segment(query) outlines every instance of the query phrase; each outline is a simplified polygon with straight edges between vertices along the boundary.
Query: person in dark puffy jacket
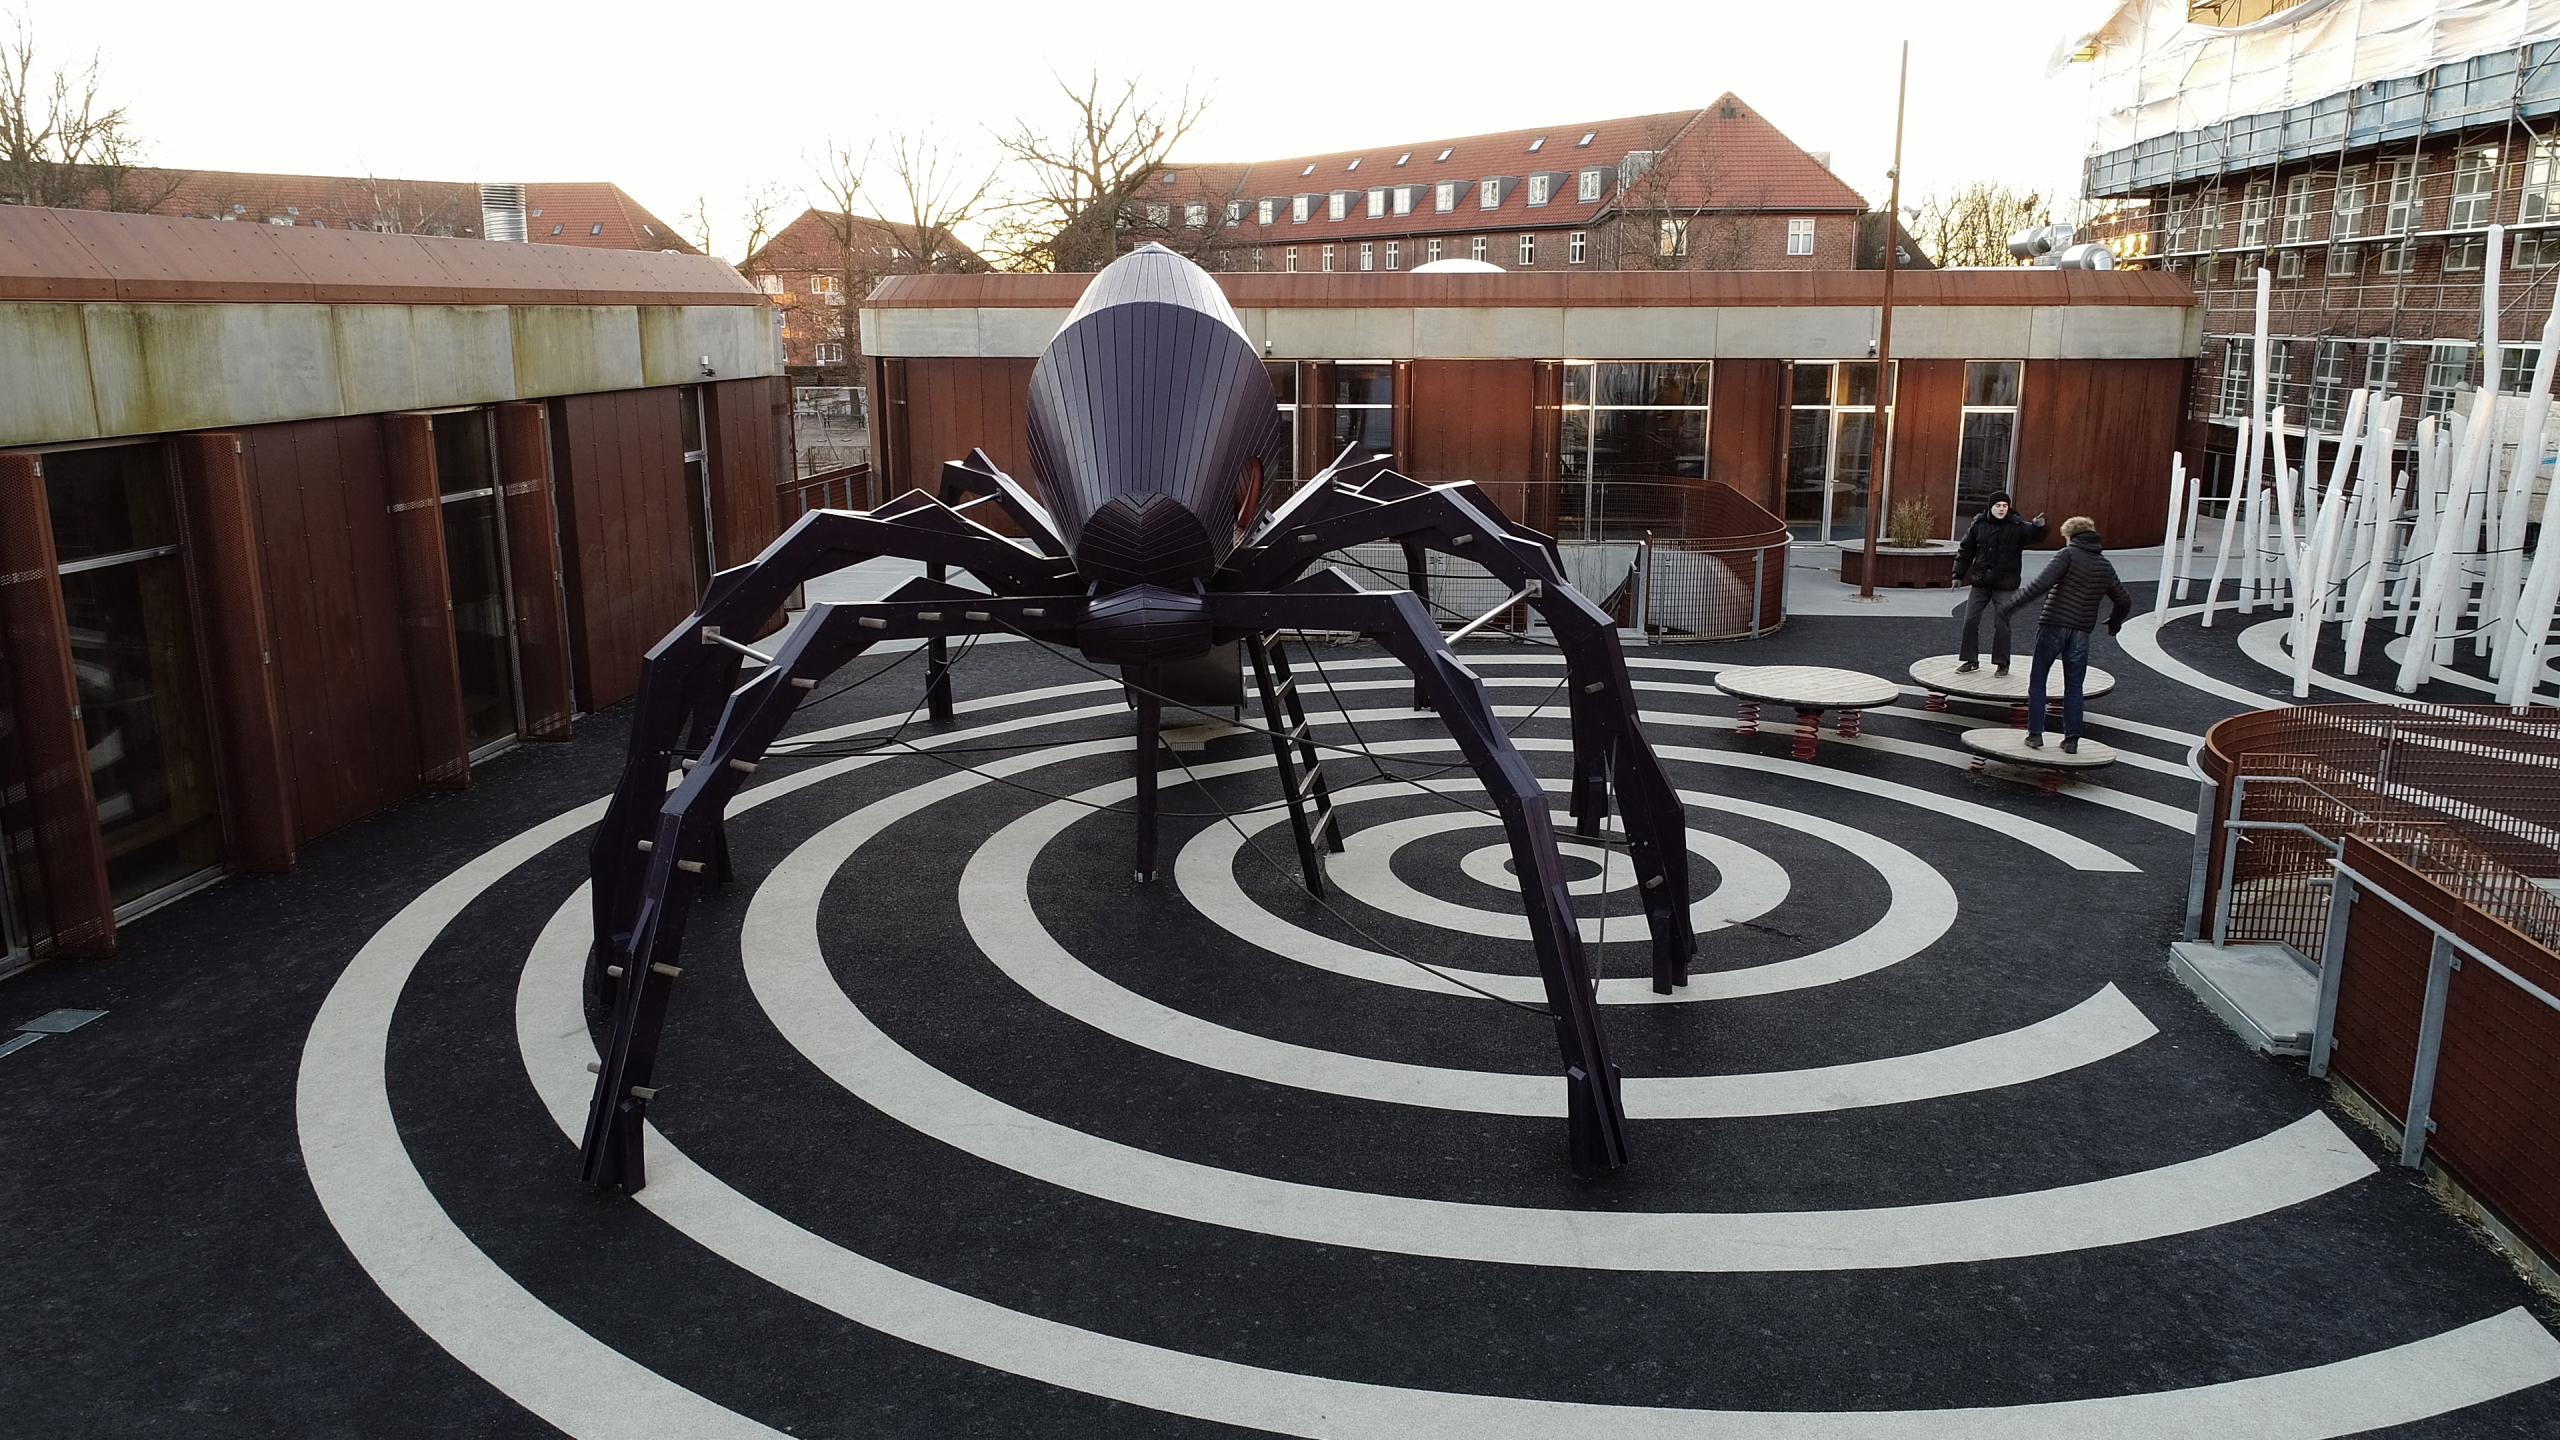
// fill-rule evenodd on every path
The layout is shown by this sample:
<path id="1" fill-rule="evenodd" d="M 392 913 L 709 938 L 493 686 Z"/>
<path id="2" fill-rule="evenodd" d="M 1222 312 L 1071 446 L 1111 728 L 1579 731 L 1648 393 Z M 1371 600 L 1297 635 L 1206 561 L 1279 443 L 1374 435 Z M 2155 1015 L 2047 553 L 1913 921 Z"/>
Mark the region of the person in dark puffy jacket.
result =
<path id="1" fill-rule="evenodd" d="M 2041 616 L 2030 672 L 2026 745 L 2040 749 L 2046 717 L 2049 673 L 2056 659 L 2062 664 L 2064 679 L 2063 753 L 2076 753 L 2084 719 L 2084 687 L 2092 632 L 2098 624 L 2101 600 L 2112 608 L 2105 622 L 2109 635 L 2114 636 L 2134 610 L 2131 597 L 2106 557 L 2093 520 L 2076 516 L 2064 521 L 2061 533 L 2067 542 L 2036 580 L 2009 600 L 2003 611 L 2010 614 L 2050 592 Z"/>
<path id="2" fill-rule="evenodd" d="M 2029 521 L 2013 516 L 2011 496 L 2002 491 L 1966 531 L 1955 561 L 1955 582 L 1972 587 L 1964 609 L 1959 671 L 1969 673 L 1978 670 L 1980 623 L 1986 610 L 1993 615 L 1992 655 L 1996 674 L 2006 676 L 2012 657 L 2012 628 L 2008 613 L 1999 605 L 2005 595 L 2019 587 L 2023 548 L 2043 538 L 2046 528 L 2042 514 Z"/>

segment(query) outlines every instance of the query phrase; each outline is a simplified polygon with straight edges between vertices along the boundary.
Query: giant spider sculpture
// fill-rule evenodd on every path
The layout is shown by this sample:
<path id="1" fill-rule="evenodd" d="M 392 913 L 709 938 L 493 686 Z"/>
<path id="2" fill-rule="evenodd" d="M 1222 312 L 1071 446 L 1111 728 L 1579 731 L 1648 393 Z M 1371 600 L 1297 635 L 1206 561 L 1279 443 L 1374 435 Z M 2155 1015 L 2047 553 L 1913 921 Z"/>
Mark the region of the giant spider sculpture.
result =
<path id="1" fill-rule="evenodd" d="M 947 639 L 1010 631 L 1122 667 L 1137 713 L 1138 878 L 1154 873 L 1156 757 L 1165 670 L 1241 641 L 1254 664 L 1308 889 L 1322 895 L 1324 853 L 1342 848 L 1293 683 L 1271 642 L 1282 629 L 1369 636 L 1402 661 L 1482 781 L 1506 829 L 1567 1079 L 1569 1157 L 1578 1172 L 1615 1168 L 1626 1158 L 1618 1072 L 1608 1053 L 1543 789 L 1427 611 L 1424 552 L 1437 550 L 1479 564 L 1546 619 L 1567 663 L 1574 762 L 1568 808 L 1582 834 L 1597 834 L 1615 788 L 1651 937 L 1654 989 L 1686 984 L 1691 937 L 1683 808 L 1636 724 L 1634 698 L 1612 619 L 1565 583 L 1552 540 L 1512 523 L 1471 484 L 1419 485 L 1372 461 L 1337 461 L 1264 517 L 1263 473 L 1284 432 L 1264 368 L 1225 297 L 1205 271 L 1151 244 L 1100 272 L 1037 363 L 1030 383 L 1027 440 L 1044 506 L 978 452 L 946 468 L 942 498 L 914 490 L 870 511 L 809 513 L 753 562 L 718 574 L 696 612 L 647 653 L 624 776 L 593 842 L 591 983 L 613 1008 L 581 1154 L 587 1183 L 627 1193 L 646 1183 L 640 1144 L 683 928 L 698 887 L 729 874 L 723 811 L 802 701 L 823 678 L 882 641 L 927 641 L 935 650 L 930 692 L 938 720 L 950 717 Z M 802 582 L 877 556 L 921 560 L 931 568 L 877 603 L 815 605 L 759 670 L 740 683 L 748 647 Z M 1307 574 L 1328 551 L 1384 540 L 1403 546 L 1412 590 L 1365 591 L 1335 570 Z M 946 583 L 947 569 L 966 571 L 983 591 Z M 1019 539 L 980 521 L 1004 516 Z"/>

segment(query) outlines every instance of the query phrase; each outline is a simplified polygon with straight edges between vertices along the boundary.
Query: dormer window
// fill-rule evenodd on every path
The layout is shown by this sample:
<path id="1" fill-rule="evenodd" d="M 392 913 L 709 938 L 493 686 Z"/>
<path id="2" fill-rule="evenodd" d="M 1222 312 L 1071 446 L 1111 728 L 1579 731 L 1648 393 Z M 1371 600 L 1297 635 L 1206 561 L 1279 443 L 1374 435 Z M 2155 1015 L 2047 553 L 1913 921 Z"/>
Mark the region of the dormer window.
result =
<path id="1" fill-rule="evenodd" d="M 1244 201 L 1232 200 L 1226 203 L 1225 214 L 1225 220 L 1228 225 L 1237 225 L 1242 223 L 1245 209 Z"/>
<path id="2" fill-rule="evenodd" d="M 1501 183 L 1499 179 L 1490 178 L 1480 181 L 1479 198 L 1480 208 L 1490 210 L 1498 207 L 1501 196 Z"/>
<path id="3" fill-rule="evenodd" d="M 1366 213 L 1369 218 L 1377 218 L 1384 215 L 1386 207 L 1386 190 L 1382 188 L 1373 188 L 1367 192 Z"/>
<path id="4" fill-rule="evenodd" d="M 1328 219 L 1335 221 L 1346 219 L 1348 208 L 1349 192 L 1336 191 L 1329 194 L 1328 201 Z"/>
<path id="5" fill-rule="evenodd" d="M 1260 225 L 1268 227 L 1274 223 L 1277 209 L 1277 200 L 1269 198 L 1264 198 L 1258 202 L 1257 218 Z"/>
<path id="6" fill-rule="evenodd" d="M 1439 212 L 1446 213 L 1454 210 L 1456 203 L 1459 186 L 1457 181 L 1442 181 L 1435 186 L 1435 209 Z"/>
<path id="7" fill-rule="evenodd" d="M 1581 170 L 1578 178 L 1577 199 L 1586 203 L 1600 198 L 1603 180 L 1603 171 L 1595 168 Z"/>
<path id="8" fill-rule="evenodd" d="M 1392 193 L 1392 208 L 1395 215 L 1402 216 L 1410 214 L 1412 210 L 1415 196 L 1415 186 L 1402 186 L 1394 189 Z"/>
<path id="9" fill-rule="evenodd" d="M 1545 174 L 1534 174 L 1528 178 L 1528 204 L 1535 206 L 1543 206 L 1548 202 L 1551 177 Z"/>
<path id="10" fill-rule="evenodd" d="M 1301 194 L 1292 198 L 1291 205 L 1291 218 L 1293 223 L 1306 223 L 1309 218 L 1311 203 L 1311 196 Z"/>
<path id="11" fill-rule="evenodd" d="M 1184 208 L 1184 223 L 1187 228 L 1205 228 L 1208 222 L 1207 217 L 1208 213 L 1206 203 L 1188 203 Z"/>
<path id="12" fill-rule="evenodd" d="M 1532 141 L 1528 147 L 1528 153 L 1538 153 L 1543 147 L 1546 137 L 1541 136 Z"/>

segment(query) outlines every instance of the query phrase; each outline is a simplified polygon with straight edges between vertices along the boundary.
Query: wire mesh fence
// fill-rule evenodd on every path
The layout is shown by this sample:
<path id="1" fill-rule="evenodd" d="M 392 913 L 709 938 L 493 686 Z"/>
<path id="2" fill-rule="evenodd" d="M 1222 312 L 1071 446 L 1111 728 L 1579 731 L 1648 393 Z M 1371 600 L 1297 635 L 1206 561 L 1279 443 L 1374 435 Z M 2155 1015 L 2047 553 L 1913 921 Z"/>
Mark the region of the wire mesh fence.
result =
<path id="1" fill-rule="evenodd" d="M 793 392 L 793 425 L 796 475 L 809 476 L 867 462 L 871 459 L 866 391 L 861 387 L 796 387 Z"/>
<path id="2" fill-rule="evenodd" d="M 2207 862 L 2215 937 L 2224 943 L 2277 942 L 2317 957 L 2326 923 L 2330 862 L 2349 833 L 2385 833 L 2435 841 L 2443 855 L 2478 856 L 2482 864 L 2447 872 L 2508 914 L 2540 916 L 2541 882 L 2560 877 L 2560 716 L 2543 709 L 2519 716 L 2502 707 L 2364 705 L 2291 708 L 2231 717 L 2209 731 L 2199 757 L 2220 804 Z"/>

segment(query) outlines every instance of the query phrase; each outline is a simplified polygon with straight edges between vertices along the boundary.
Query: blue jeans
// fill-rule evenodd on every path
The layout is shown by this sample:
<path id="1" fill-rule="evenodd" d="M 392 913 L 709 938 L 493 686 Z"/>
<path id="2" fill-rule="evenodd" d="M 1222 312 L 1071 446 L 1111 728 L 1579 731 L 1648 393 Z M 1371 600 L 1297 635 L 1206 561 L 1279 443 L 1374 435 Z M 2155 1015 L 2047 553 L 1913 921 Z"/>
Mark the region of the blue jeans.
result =
<path id="1" fill-rule="evenodd" d="M 2061 662 L 2064 681 L 2064 713 L 2062 735 L 2069 740 L 2081 736 L 2085 712 L 2084 689 L 2092 632 L 2047 624 L 2039 627 L 2030 670 L 2027 727 L 2029 736 L 2042 737 L 2048 706 L 2048 672 L 2057 659 Z"/>

